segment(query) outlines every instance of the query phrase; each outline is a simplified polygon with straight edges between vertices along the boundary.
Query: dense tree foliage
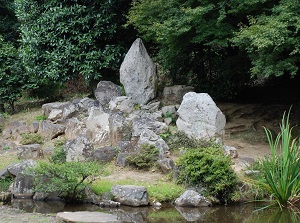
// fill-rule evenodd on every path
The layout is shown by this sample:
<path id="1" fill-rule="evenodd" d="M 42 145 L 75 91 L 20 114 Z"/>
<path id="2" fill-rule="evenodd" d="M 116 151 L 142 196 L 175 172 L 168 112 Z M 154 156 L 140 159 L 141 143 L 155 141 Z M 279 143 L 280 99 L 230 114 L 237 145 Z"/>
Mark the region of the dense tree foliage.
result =
<path id="1" fill-rule="evenodd" d="M 228 94 L 231 94 L 235 87 L 233 85 L 239 85 L 244 83 L 247 78 L 247 60 L 243 54 L 239 54 L 238 50 L 230 45 L 229 39 L 233 36 L 234 24 L 227 15 L 227 1 L 192 1 L 170 0 L 165 1 L 155 0 L 143 0 L 134 2 L 129 14 L 129 23 L 133 24 L 140 32 L 145 39 L 153 41 L 158 44 L 159 50 L 159 58 L 163 66 L 171 71 L 174 82 L 179 82 L 192 84 L 197 86 L 202 90 L 213 85 L 218 86 L 215 90 L 216 94 L 220 94 L 224 95 L 224 91 L 229 91 Z"/>
<path id="2" fill-rule="evenodd" d="M 58 82 L 64 82 L 79 75 L 84 76 L 87 81 L 99 78 L 106 69 L 117 69 L 123 56 L 122 39 L 118 37 L 123 30 L 122 25 L 124 18 L 123 13 L 127 10 L 126 5 L 129 6 L 128 0 L 98 0 L 94 1 L 90 0 L 54 0 L 50 1 L 20 0 L 16 0 L 17 16 L 21 23 L 21 47 L 20 51 L 27 73 L 35 75 L 36 79 L 51 80 Z"/>
<path id="3" fill-rule="evenodd" d="M 18 26 L 19 28 L 19 23 L 15 15 L 14 1 L 12 0 L 1 0 L 0 3 L 0 32 L 3 37 L 3 40 L 12 42 L 16 45 L 19 37 Z"/>
<path id="4" fill-rule="evenodd" d="M 18 41 L 19 35 L 18 30 L 19 24 L 16 17 L 14 13 L 14 7 L 13 0 L 5 0 L 0 2 L 0 112 L 5 112 L 5 104 L 9 105 L 14 112 L 14 103 L 21 95 L 22 91 L 33 86 L 29 83 L 29 77 L 25 74 L 22 69 L 22 65 L 20 62 L 18 54 Z"/>
<path id="5" fill-rule="evenodd" d="M 21 89 L 28 89 L 29 77 L 34 81 L 35 85 L 47 90 L 50 94 L 65 82 L 71 79 L 83 78 L 89 83 L 104 78 L 116 81 L 118 77 L 118 69 L 123 58 L 130 45 L 136 37 L 135 29 L 147 43 L 148 49 L 157 62 L 162 65 L 169 74 L 174 84 L 189 84 L 195 86 L 197 91 L 205 91 L 209 93 L 215 98 L 219 97 L 228 98 L 236 94 L 238 90 L 251 83 L 256 78 L 267 78 L 271 76 L 294 76 L 299 74 L 300 54 L 299 46 L 300 40 L 299 29 L 300 25 L 300 0 L 233 0 L 229 1 L 221 0 L 204 1 L 190 0 L 54 0 L 47 1 L 22 0 L 4 0 L 0 2 L 1 68 L 1 89 L 2 95 L 0 103 L 0 110 L 4 103 L 10 103 L 18 98 Z M 23 64 L 26 72 L 21 72 Z M 22 62 L 17 61 L 20 57 Z M 13 91 L 18 89 L 18 93 Z M 44 92 L 40 93 L 45 96 Z"/>
<path id="6" fill-rule="evenodd" d="M 254 0 L 246 1 L 236 0 L 230 1 L 218 0 L 214 1 L 178 0 L 139 0 L 134 2 L 129 14 L 129 23 L 138 29 L 142 37 L 157 44 L 159 59 L 163 66 L 171 71 L 171 75 L 176 83 L 181 80 L 185 83 L 189 82 L 194 85 L 199 86 L 199 90 L 206 90 L 213 94 L 227 96 L 249 81 L 251 69 L 252 76 L 267 77 L 271 75 L 281 76 L 286 72 L 293 76 L 297 73 L 299 65 L 299 0 L 287 0 L 283 1 L 267 0 Z M 206 89 L 207 85 L 211 89 Z"/>
<path id="7" fill-rule="evenodd" d="M 297 74 L 299 70 L 300 60 L 300 0 L 286 0 L 284 1 L 279 1 L 279 3 L 273 6 L 269 11 L 257 16 L 249 15 L 249 25 L 241 25 L 240 30 L 237 35 L 232 41 L 247 51 L 252 63 L 251 74 L 263 77 L 268 77 L 272 75 L 281 76 L 286 73 L 293 76 Z"/>
<path id="8" fill-rule="evenodd" d="M 13 44 L 12 42 L 6 42 L 0 35 L 0 108 L 0 112 L 4 112 L 4 104 L 8 104 L 13 113 L 15 109 L 14 106 L 14 102 L 21 97 L 23 91 L 32 88 L 35 84 L 31 83 L 29 77 L 23 73 L 22 67 L 19 60 L 17 48 Z"/>

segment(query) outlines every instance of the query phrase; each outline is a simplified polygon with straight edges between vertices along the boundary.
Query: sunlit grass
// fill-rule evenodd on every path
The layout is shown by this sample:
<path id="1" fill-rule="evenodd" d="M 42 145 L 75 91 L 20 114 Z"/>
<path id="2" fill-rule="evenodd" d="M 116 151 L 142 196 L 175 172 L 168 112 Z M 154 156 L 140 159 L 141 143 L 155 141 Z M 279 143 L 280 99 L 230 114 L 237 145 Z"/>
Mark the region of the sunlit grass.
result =
<path id="1" fill-rule="evenodd" d="M 7 151 L 1 154 L 0 155 L 0 161 L 1 159 L 0 166 L 0 170 L 4 169 L 4 168 L 13 163 L 21 162 L 18 160 L 17 153 L 16 151 L 10 152 L 11 151 Z"/>
<path id="2" fill-rule="evenodd" d="M 104 180 L 98 179 L 97 181 L 93 182 L 92 186 L 92 189 L 96 194 L 101 195 L 105 193 L 110 191 L 113 185 L 131 185 L 142 186 L 146 187 L 148 192 L 150 201 L 167 202 L 175 200 L 178 197 L 184 192 L 184 187 L 180 185 L 178 185 L 172 182 L 157 182 L 153 183 L 149 182 L 143 182 L 132 180 L 118 180 L 114 181 L 108 180 Z"/>

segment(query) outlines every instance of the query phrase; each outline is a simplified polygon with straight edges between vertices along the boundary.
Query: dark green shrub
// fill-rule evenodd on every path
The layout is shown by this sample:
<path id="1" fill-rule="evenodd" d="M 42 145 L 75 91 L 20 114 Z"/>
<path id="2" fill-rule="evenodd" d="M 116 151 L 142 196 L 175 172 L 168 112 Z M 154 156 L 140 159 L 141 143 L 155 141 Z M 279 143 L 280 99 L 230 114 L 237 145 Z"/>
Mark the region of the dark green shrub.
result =
<path id="1" fill-rule="evenodd" d="M 61 164 L 66 162 L 66 152 L 61 145 L 60 147 L 56 148 L 55 148 L 54 152 L 50 157 L 50 161 L 53 163 L 57 164 Z"/>
<path id="2" fill-rule="evenodd" d="M 12 183 L 13 183 L 14 179 L 13 177 L 8 177 L 4 178 L 0 178 L 0 193 L 1 191 L 6 192 L 9 188 Z"/>
<path id="3" fill-rule="evenodd" d="M 226 203 L 230 201 L 232 196 L 236 189 L 237 183 L 237 177 L 232 168 L 231 167 L 232 162 L 231 162 L 230 158 L 224 155 L 223 150 L 217 145 L 206 148 L 199 147 L 194 149 L 188 149 L 184 155 L 177 160 L 177 165 L 179 169 L 178 183 L 184 183 L 188 185 L 195 186 L 200 186 L 206 188 L 208 194 L 215 197 L 221 201 Z"/>
<path id="4" fill-rule="evenodd" d="M 30 133 L 28 134 L 22 134 L 22 141 L 21 139 L 20 144 L 24 145 L 35 144 L 42 144 L 44 143 L 44 139 L 43 138 L 40 134 L 36 133 Z"/>
<path id="5" fill-rule="evenodd" d="M 158 158 L 159 153 L 159 149 L 155 148 L 155 146 L 153 145 L 145 144 L 141 146 L 140 150 L 135 152 L 128 156 L 127 156 L 126 160 L 128 164 L 135 167 L 139 169 L 148 169 L 154 165 Z"/>
<path id="6" fill-rule="evenodd" d="M 68 201 L 80 201 L 83 197 L 83 192 L 87 185 L 91 184 L 95 179 L 99 172 L 99 164 L 92 162 L 68 162 L 60 164 L 53 163 L 39 162 L 37 167 L 32 170 L 35 174 L 34 183 L 34 189 L 35 191 L 48 193 L 53 192 L 58 192 L 60 197 Z"/>

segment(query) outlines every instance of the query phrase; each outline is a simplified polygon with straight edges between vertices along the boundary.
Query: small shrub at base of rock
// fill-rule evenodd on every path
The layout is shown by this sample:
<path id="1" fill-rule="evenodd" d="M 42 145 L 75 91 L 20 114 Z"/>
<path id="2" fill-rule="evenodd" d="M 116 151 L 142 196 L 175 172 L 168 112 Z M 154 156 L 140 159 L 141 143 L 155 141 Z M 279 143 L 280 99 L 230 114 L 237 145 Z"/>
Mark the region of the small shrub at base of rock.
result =
<path id="1" fill-rule="evenodd" d="M 8 191 L 9 187 L 10 187 L 14 180 L 15 179 L 11 176 L 7 176 L 9 177 L 1 178 L 0 179 L 0 192 L 4 192 Z"/>
<path id="2" fill-rule="evenodd" d="M 66 162 L 66 155 L 67 155 L 65 150 L 64 150 L 62 146 L 59 147 L 55 149 L 53 154 L 50 157 L 50 161 L 53 163 L 57 164 L 61 164 Z"/>
<path id="3" fill-rule="evenodd" d="M 126 158 L 127 163 L 131 166 L 133 166 L 139 169 L 147 169 L 151 168 L 155 164 L 158 159 L 159 153 L 159 149 L 155 148 L 155 145 L 143 144 L 139 150 L 135 152 L 134 152 L 128 156 Z"/>
<path id="4" fill-rule="evenodd" d="M 21 139 L 20 144 L 24 145 L 35 144 L 42 144 L 44 143 L 44 139 L 43 138 L 40 134 L 36 133 L 30 133 L 28 134 L 22 134 L 22 141 Z"/>
<path id="5" fill-rule="evenodd" d="M 212 147 L 204 148 L 200 147 L 192 149 L 188 149 L 179 159 L 177 163 L 179 170 L 178 178 L 177 179 L 178 183 L 184 183 L 188 185 L 195 186 L 201 186 L 206 188 L 208 195 L 216 197 L 222 203 L 226 203 L 230 202 L 233 195 L 237 188 L 237 177 L 232 168 L 231 167 L 232 162 L 231 162 L 230 158 L 225 156 L 220 146 L 210 146 Z"/>
<path id="6" fill-rule="evenodd" d="M 10 147 L 6 145 L 1 148 L 5 151 L 10 149 Z"/>
<path id="7" fill-rule="evenodd" d="M 171 151 L 174 151 L 180 148 L 188 148 L 207 147 L 212 146 L 217 143 L 215 143 L 211 141 L 206 141 L 198 140 L 193 138 L 189 138 L 185 133 L 181 132 L 178 132 L 174 134 L 170 134 L 164 139 L 168 145 Z"/>

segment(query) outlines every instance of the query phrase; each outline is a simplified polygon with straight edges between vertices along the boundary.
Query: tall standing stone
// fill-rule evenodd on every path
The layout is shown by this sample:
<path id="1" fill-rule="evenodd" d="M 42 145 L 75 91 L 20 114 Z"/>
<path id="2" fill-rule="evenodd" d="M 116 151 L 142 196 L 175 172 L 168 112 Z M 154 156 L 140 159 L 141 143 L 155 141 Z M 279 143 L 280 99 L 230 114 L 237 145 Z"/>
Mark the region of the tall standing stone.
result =
<path id="1" fill-rule="evenodd" d="M 155 98 L 157 89 L 157 82 L 156 65 L 152 61 L 148 54 L 146 49 L 141 39 L 137 38 L 126 55 L 124 60 L 120 68 L 120 81 L 123 85 L 127 96 L 132 97 L 133 102 L 142 105 L 147 104 L 151 99 Z"/>
<path id="2" fill-rule="evenodd" d="M 226 119 L 224 115 L 221 111 L 216 105 L 212 98 L 206 93 L 200 93 L 190 92 L 184 95 L 183 100 L 177 112 L 179 116 L 176 123 L 178 130 L 183 132 L 190 137 L 195 138 L 201 140 L 213 140 L 218 143 L 222 144 L 224 136 L 224 130 L 226 122 Z"/>

